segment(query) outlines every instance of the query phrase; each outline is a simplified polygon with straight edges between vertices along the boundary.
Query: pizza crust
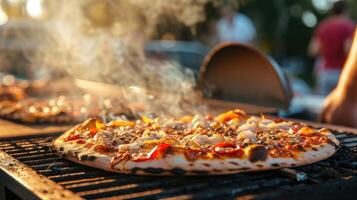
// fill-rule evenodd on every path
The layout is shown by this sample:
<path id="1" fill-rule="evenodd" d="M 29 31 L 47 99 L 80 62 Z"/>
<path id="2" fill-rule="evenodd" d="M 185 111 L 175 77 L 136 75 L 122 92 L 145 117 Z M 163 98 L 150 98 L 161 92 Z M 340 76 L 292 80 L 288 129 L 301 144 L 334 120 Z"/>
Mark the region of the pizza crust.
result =
<path id="1" fill-rule="evenodd" d="M 330 131 L 321 129 L 320 133 L 328 137 L 330 141 L 321 145 L 315 145 L 304 152 L 299 152 L 295 158 L 285 157 L 273 158 L 266 152 L 259 152 L 259 149 L 255 149 L 256 154 L 253 154 L 254 150 L 254 145 L 244 149 L 245 152 L 243 158 L 235 158 L 226 156 L 210 158 L 200 158 L 191 161 L 187 159 L 183 152 L 174 150 L 166 153 L 161 157 L 145 161 L 140 161 L 124 160 L 113 166 L 111 160 L 115 156 L 115 152 L 100 153 L 92 149 L 86 148 L 84 145 L 78 144 L 74 141 L 65 142 L 66 138 L 75 131 L 82 129 L 91 125 L 94 121 L 88 120 L 87 121 L 72 128 L 55 140 L 53 143 L 54 148 L 65 158 L 77 163 L 91 167 L 99 168 L 108 171 L 129 174 L 154 175 L 213 175 L 232 174 L 244 172 L 268 170 L 283 168 L 300 166 L 314 163 L 326 159 L 334 154 L 339 143 L 335 136 Z M 262 146 L 257 145 L 262 149 Z"/>
<path id="2" fill-rule="evenodd" d="M 148 161 L 140 162 L 130 161 L 122 161 L 112 168 L 111 165 L 111 159 L 113 155 L 109 154 L 100 154 L 92 152 L 86 152 L 81 149 L 77 145 L 69 143 L 68 144 L 56 141 L 54 144 L 57 149 L 63 146 L 63 155 L 68 159 L 79 164 L 102 169 L 108 171 L 129 174 L 152 175 L 214 175 L 231 174 L 254 171 L 270 170 L 288 167 L 293 167 L 310 164 L 326 159 L 334 154 L 336 150 L 335 145 L 327 144 L 316 150 L 300 153 L 296 159 L 292 158 L 273 158 L 269 156 L 265 161 L 252 162 L 245 158 L 241 159 L 235 158 L 213 159 L 199 159 L 192 161 L 187 160 L 183 154 L 178 153 L 165 155 L 165 157 Z M 94 156 L 92 159 L 87 159 L 88 154 Z M 86 159 L 82 159 L 85 154 Z"/>

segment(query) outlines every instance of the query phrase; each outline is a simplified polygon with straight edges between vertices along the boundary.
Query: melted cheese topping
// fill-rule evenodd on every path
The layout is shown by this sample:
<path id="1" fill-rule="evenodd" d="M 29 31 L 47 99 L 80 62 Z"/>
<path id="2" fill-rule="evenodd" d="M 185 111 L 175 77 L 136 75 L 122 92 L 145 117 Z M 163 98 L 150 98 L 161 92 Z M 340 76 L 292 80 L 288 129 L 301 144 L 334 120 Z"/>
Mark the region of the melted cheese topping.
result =
<path id="1" fill-rule="evenodd" d="M 271 156 L 284 157 L 293 157 L 296 153 L 306 151 L 332 141 L 337 144 L 338 141 L 332 140 L 333 136 L 329 131 L 325 130 L 322 131 L 311 128 L 304 124 L 299 124 L 291 121 L 267 119 L 265 116 L 258 117 L 245 115 L 242 111 L 230 111 L 214 118 L 197 115 L 195 116 L 189 116 L 179 119 L 162 119 L 158 118 L 154 119 L 145 118 L 137 121 L 119 120 L 113 121 L 107 124 L 95 119 L 90 119 L 83 123 L 66 138 L 64 142 L 74 143 L 85 146 L 90 151 L 127 152 L 134 154 L 141 154 L 150 152 L 156 145 L 164 143 L 178 149 L 182 148 L 200 150 L 205 152 L 209 149 L 214 149 L 216 145 L 219 145 L 218 149 L 225 148 L 225 152 L 232 152 L 232 144 L 238 148 L 245 148 L 254 145 L 261 145 L 269 152 Z"/>

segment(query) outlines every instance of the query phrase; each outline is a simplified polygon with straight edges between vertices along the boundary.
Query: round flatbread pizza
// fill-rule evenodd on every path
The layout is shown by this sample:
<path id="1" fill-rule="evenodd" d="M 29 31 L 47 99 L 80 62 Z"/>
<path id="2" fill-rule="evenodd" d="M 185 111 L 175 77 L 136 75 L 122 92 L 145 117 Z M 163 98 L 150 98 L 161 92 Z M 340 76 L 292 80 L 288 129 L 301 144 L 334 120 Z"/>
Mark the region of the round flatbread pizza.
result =
<path id="1" fill-rule="evenodd" d="M 93 98 L 87 101 L 83 98 L 68 98 L 64 96 L 59 96 L 59 97 L 48 99 L 28 98 L 18 101 L 0 100 L 0 118 L 21 123 L 36 124 L 76 124 L 87 118 L 92 116 L 104 118 L 111 118 L 117 116 L 124 115 L 128 117 L 134 118 L 134 112 L 130 109 L 140 110 L 144 110 L 145 108 L 139 104 L 126 105 L 119 103 L 119 101 L 107 99 L 102 102 Z M 110 102 L 109 106 L 107 102 Z"/>
<path id="2" fill-rule="evenodd" d="M 210 115 L 205 116 L 199 115 L 168 119 L 143 117 L 139 120 L 134 121 L 120 119 L 105 123 L 97 119 L 90 119 L 76 126 L 62 135 L 53 142 L 53 147 L 64 157 L 77 163 L 110 171 L 131 174 L 144 174 L 171 175 L 175 174 L 198 175 L 228 174 L 252 171 L 268 170 L 288 167 L 292 167 L 310 164 L 327 158 L 335 153 L 339 142 L 328 129 L 315 129 L 305 124 L 281 119 L 277 119 L 266 116 L 251 116 L 240 110 L 232 110 L 214 117 Z"/>
<path id="3" fill-rule="evenodd" d="M 0 102 L 3 101 L 18 101 L 25 98 L 27 94 L 26 93 L 22 88 L 15 86 L 9 86 L 1 85 L 0 83 Z"/>
<path id="4" fill-rule="evenodd" d="M 48 100 L 28 99 L 16 102 L 10 101 L 0 101 L 0 118 L 25 123 L 72 123 L 79 122 L 79 115 L 73 111 L 73 107 L 68 101 L 61 97 L 57 98 Z"/>
<path id="5" fill-rule="evenodd" d="M 12 75 L 6 75 L 0 83 L 0 118 L 25 123 L 75 123 L 81 121 L 76 118 L 76 114 L 72 112 L 72 104 L 64 96 L 60 96 L 57 98 L 50 99 L 44 98 L 48 94 L 51 89 L 48 86 L 48 80 L 42 80 L 31 81 L 21 80 L 16 80 Z M 38 98 L 40 96 L 43 98 Z"/>

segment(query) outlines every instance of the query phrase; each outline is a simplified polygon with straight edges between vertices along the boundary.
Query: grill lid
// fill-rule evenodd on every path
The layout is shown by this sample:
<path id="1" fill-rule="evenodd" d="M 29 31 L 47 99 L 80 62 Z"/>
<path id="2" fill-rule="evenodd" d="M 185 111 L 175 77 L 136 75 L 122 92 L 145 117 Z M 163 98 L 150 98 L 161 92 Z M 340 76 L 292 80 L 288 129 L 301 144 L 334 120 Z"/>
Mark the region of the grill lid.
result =
<path id="1" fill-rule="evenodd" d="M 214 48 L 206 57 L 201 67 L 199 80 L 201 89 L 206 97 L 224 100 L 233 101 L 287 110 L 289 106 L 292 95 L 291 89 L 287 79 L 283 72 L 276 62 L 259 51 L 250 46 L 238 43 L 225 43 Z"/>

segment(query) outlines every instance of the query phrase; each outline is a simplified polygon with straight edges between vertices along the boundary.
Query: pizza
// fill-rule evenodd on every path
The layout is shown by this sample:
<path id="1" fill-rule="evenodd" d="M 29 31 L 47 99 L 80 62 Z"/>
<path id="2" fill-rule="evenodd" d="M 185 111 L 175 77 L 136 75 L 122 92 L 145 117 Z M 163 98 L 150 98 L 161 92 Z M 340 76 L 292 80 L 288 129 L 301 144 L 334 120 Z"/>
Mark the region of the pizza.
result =
<path id="1" fill-rule="evenodd" d="M 77 163 L 114 172 L 130 174 L 155 174 L 159 175 L 180 174 L 190 175 L 207 174 L 228 174 L 252 171 L 267 170 L 305 165 L 325 159 L 333 155 L 340 143 L 328 129 L 315 129 L 305 124 L 281 119 L 272 118 L 264 115 L 259 116 L 247 115 L 243 110 L 232 110 L 217 116 L 205 115 L 186 116 L 179 118 L 149 118 L 145 116 L 135 122 L 124 118 L 114 120 L 107 123 L 94 118 L 89 119 L 69 130 L 53 141 L 53 147 L 64 157 Z"/>
<path id="2" fill-rule="evenodd" d="M 0 85 L 0 101 L 17 101 L 25 98 L 26 94 L 23 88 L 15 86 L 11 86 L 11 87 L 3 85 Z"/>
<path id="3" fill-rule="evenodd" d="M 63 105 L 62 96 L 56 99 L 52 99 L 44 100 L 45 99 L 33 98 L 36 96 L 47 94 L 48 90 L 46 88 L 47 81 L 45 80 L 28 81 L 24 80 L 16 80 L 12 75 L 6 75 L 2 80 L 0 84 L 0 118 L 23 122 L 30 123 L 37 122 L 48 122 L 65 123 L 74 120 L 73 116 L 68 112 L 68 109 L 64 109 Z"/>
<path id="4" fill-rule="evenodd" d="M 38 99 L 32 98 L 42 92 L 46 94 L 45 85 L 46 81 L 42 80 L 34 81 L 24 81 L 12 80 L 10 77 L 10 81 L 4 81 L 0 86 L 0 117 L 4 119 L 28 123 L 50 122 L 51 123 L 66 123 L 74 120 L 74 118 L 68 111 L 68 109 L 64 109 L 62 98 L 52 99 L 46 100 L 42 99 Z"/>
<path id="5" fill-rule="evenodd" d="M 102 97 L 98 98 L 89 94 L 81 93 L 77 91 L 75 95 L 67 94 L 69 93 L 64 91 L 69 89 L 66 84 L 70 80 L 57 80 L 48 87 L 48 80 L 34 80 L 36 81 L 18 80 L 10 75 L 6 75 L 0 82 L 0 118 L 22 123 L 39 124 L 73 124 L 78 123 L 89 117 L 111 118 L 120 115 L 125 115 L 133 118 L 134 114 L 133 110 L 137 111 L 144 109 L 139 106 L 132 104 L 124 104 L 120 101 L 114 98 L 106 98 Z M 59 94 L 66 93 L 66 96 Z"/>
<path id="6" fill-rule="evenodd" d="M 60 97 L 48 100 L 30 99 L 26 99 L 19 101 L 0 101 L 0 116 L 1 118 L 24 123 L 73 123 L 80 121 L 79 114 L 74 112 L 72 105 L 69 104 L 66 99 L 62 97 Z"/>
<path id="7" fill-rule="evenodd" d="M 73 98 L 62 96 L 49 99 L 28 98 L 18 101 L 14 101 L 6 100 L 0 101 L 0 118 L 14 121 L 22 123 L 37 124 L 49 123 L 52 124 L 73 124 L 78 123 L 89 117 L 93 117 L 100 118 L 105 120 L 114 118 L 118 116 L 124 116 L 131 119 L 136 118 L 133 110 L 138 111 L 146 110 L 143 105 L 138 103 L 125 105 L 114 99 L 106 99 L 103 101 L 93 98 L 89 100 L 85 98 Z"/>
<path id="8" fill-rule="evenodd" d="M 48 82 L 45 80 L 28 81 L 24 80 L 16 80 L 13 76 L 9 75 L 8 75 L 3 78 L 2 79 L 0 83 L 0 102 L 3 101 L 9 101 L 16 102 L 24 99 L 30 96 L 38 95 L 42 93 L 47 92 L 46 87 L 46 86 Z"/>

